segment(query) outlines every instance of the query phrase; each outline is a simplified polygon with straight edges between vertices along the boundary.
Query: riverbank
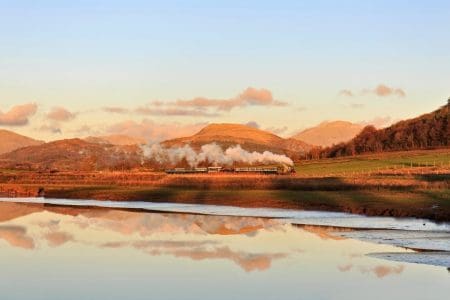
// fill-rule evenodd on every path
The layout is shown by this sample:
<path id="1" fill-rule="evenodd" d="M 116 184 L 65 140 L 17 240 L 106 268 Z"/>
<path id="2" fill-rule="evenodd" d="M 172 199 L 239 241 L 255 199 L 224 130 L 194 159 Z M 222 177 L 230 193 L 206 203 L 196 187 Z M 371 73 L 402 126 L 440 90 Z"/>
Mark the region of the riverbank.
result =
<path id="1" fill-rule="evenodd" d="M 436 221 L 450 221 L 450 190 L 425 190 L 403 191 L 382 190 L 376 191 L 349 190 L 343 191 L 310 191 L 288 190 L 200 190 L 169 188 L 159 188 L 155 189 L 142 187 L 129 188 L 117 187 L 85 187 L 87 188 L 50 189 L 46 191 L 46 197 L 53 198 L 144 201 L 201 204 L 226 205 L 242 207 L 260 207 L 344 212 L 374 216 L 411 217 L 424 218 Z"/>
<path id="2" fill-rule="evenodd" d="M 243 175 L 169 175 L 159 172 L 58 172 L 0 171 L 0 197 L 30 197 L 43 196 L 51 198 L 165 202 L 200 204 L 229 205 L 244 207 L 262 207 L 345 212 L 374 216 L 410 217 L 425 218 L 436 221 L 450 221 L 450 175 L 445 172 L 435 172 L 430 168 L 417 174 L 393 173 L 378 173 L 362 176 L 304 177 L 297 175 L 278 176 L 253 174 Z"/>
<path id="3" fill-rule="evenodd" d="M 374 216 L 411 217 L 450 222 L 450 189 L 428 190 L 391 190 L 387 189 L 367 190 L 340 190 L 336 191 L 324 190 L 260 190 L 242 189 L 238 190 L 222 189 L 194 189 L 159 187 L 129 186 L 62 186 L 48 185 L 45 189 L 45 198 L 86 199 L 124 201 L 142 201 L 221 205 L 226 205 L 242 207 L 259 207 L 346 212 Z M 39 187 L 31 185 L 25 186 L 21 185 L 22 191 L 37 191 Z M 32 193 L 26 192 L 24 196 L 28 197 Z"/>

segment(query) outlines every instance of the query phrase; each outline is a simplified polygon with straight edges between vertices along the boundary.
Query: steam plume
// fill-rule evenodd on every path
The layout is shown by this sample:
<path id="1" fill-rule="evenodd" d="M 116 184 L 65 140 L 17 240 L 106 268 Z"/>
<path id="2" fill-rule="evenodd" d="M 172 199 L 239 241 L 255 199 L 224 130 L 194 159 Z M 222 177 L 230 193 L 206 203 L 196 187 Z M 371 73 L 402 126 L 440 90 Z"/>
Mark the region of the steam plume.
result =
<path id="1" fill-rule="evenodd" d="M 241 148 L 240 145 L 231 146 L 224 151 L 220 146 L 215 143 L 210 143 L 202 146 L 199 152 L 197 152 L 188 145 L 181 147 L 166 148 L 158 144 L 148 145 L 142 146 L 144 157 L 150 160 L 153 160 L 161 164 L 165 164 L 176 165 L 185 159 L 190 167 L 195 167 L 202 163 L 208 163 L 217 166 L 229 166 L 235 163 L 243 163 L 252 165 L 257 164 L 283 164 L 292 166 L 293 162 L 290 158 L 284 155 L 275 154 L 269 151 L 259 152 L 249 152 Z"/>

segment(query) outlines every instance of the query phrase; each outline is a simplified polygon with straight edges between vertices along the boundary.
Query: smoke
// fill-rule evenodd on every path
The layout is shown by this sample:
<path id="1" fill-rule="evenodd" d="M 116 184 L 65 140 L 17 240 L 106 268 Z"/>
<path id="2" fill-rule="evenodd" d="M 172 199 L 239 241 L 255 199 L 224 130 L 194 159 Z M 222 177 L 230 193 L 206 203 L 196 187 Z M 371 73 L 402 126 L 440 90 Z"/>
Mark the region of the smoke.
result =
<path id="1" fill-rule="evenodd" d="M 202 145 L 199 152 L 197 152 L 188 145 L 180 147 L 165 148 L 159 144 L 147 145 L 142 146 L 143 154 L 146 159 L 152 160 L 164 165 L 166 164 L 175 165 L 185 160 L 189 165 L 191 167 L 195 167 L 202 163 L 208 163 L 217 166 L 229 166 L 235 163 L 243 163 L 252 165 L 257 164 L 267 165 L 268 164 L 276 164 L 293 165 L 293 161 L 288 157 L 284 155 L 275 154 L 269 151 L 259 152 L 249 152 L 241 148 L 240 145 L 231 146 L 224 151 L 220 146 L 215 143 Z"/>

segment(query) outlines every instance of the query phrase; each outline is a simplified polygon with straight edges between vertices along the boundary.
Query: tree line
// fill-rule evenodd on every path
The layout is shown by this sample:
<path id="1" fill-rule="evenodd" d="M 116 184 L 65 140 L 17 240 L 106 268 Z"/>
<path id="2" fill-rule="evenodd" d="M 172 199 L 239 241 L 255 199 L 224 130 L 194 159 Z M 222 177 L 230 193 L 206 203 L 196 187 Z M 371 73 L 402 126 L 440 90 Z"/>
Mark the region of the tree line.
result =
<path id="1" fill-rule="evenodd" d="M 314 148 L 308 153 L 307 158 L 311 159 L 326 158 L 332 158 L 346 156 L 352 156 L 367 153 L 377 153 L 391 151 L 399 151 L 449 147 L 450 143 L 449 104 L 442 107 L 434 112 L 412 119 L 401 121 L 387 128 L 377 130 L 374 126 L 370 125 L 365 127 L 357 136 L 350 141 L 345 143 L 341 143 L 325 148 L 318 147 Z"/>

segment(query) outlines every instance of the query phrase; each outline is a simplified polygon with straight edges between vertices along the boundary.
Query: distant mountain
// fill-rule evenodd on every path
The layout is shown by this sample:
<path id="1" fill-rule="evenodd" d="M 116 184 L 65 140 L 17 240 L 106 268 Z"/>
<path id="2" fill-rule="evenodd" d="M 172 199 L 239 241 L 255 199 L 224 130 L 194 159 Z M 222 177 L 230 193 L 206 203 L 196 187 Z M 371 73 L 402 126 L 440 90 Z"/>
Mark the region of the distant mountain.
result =
<path id="1" fill-rule="evenodd" d="M 102 144 L 121 145 L 136 145 L 145 144 L 146 142 L 145 140 L 140 138 L 128 136 L 129 135 L 110 135 L 106 136 L 99 136 L 97 137 L 91 136 L 83 139 L 86 141 L 92 143 Z"/>
<path id="2" fill-rule="evenodd" d="M 165 147 L 182 146 L 188 144 L 195 149 L 200 148 L 203 144 L 216 143 L 224 149 L 231 146 L 240 145 L 244 149 L 248 151 L 259 151 L 257 152 L 269 151 L 280 154 L 285 154 L 294 158 L 310 150 L 311 146 L 301 141 L 294 139 L 285 139 L 269 132 L 244 125 L 238 124 L 212 124 L 207 126 L 194 135 L 189 137 L 184 137 L 166 141 L 162 143 Z"/>
<path id="3" fill-rule="evenodd" d="M 324 149 L 321 153 L 321 157 L 333 157 L 366 153 L 390 151 L 399 151 L 423 149 L 437 147 L 450 147 L 450 130 L 449 109 L 450 103 L 433 112 L 412 119 L 401 121 L 389 127 L 378 130 L 372 126 L 367 126 L 355 138 L 348 142 Z"/>
<path id="4" fill-rule="evenodd" d="M 84 170 L 88 171 L 95 170 L 120 169 L 129 169 L 141 166 L 142 154 L 141 150 L 137 145 L 127 146 L 119 146 L 107 144 L 90 143 L 80 139 L 67 139 L 19 149 L 6 154 L 0 155 L 0 167 L 32 169 L 33 170 L 62 170 L 69 171 Z"/>
<path id="5" fill-rule="evenodd" d="M 7 153 L 17 149 L 30 146 L 39 145 L 44 143 L 43 141 L 35 140 L 31 138 L 6 130 L 1 130 L 0 128 L 0 154 Z"/>
<path id="6" fill-rule="evenodd" d="M 353 138 L 359 133 L 360 133 L 364 126 L 345 121 L 332 121 L 330 122 L 324 122 L 315 127 L 310 128 L 303 131 L 297 134 L 292 137 L 294 139 L 300 140 L 307 143 L 312 145 L 325 147 L 340 143 L 349 141 Z"/>

